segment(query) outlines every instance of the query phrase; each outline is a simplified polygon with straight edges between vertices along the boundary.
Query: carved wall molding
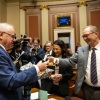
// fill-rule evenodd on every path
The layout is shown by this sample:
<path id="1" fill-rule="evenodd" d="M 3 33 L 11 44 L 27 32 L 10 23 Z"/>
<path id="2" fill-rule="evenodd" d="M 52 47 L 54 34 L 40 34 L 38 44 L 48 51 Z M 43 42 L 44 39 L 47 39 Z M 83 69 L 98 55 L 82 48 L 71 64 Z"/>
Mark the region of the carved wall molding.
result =
<path id="1" fill-rule="evenodd" d="M 49 9 L 48 5 L 41 5 L 40 8 L 40 10 L 46 9 L 49 10 Z"/>
<path id="2" fill-rule="evenodd" d="M 82 1 L 84 2 L 77 2 L 77 7 L 81 7 L 82 5 L 87 6 L 88 5 L 87 1 Z"/>

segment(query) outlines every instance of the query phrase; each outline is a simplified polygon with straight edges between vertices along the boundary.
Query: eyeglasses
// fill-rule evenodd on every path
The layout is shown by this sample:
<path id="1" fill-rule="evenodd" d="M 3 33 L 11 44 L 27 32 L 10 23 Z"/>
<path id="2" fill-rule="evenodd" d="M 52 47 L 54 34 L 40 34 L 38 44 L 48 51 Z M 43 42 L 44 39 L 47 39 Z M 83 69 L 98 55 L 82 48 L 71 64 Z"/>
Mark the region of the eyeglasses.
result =
<path id="1" fill-rule="evenodd" d="M 7 34 L 8 35 L 12 38 L 15 39 L 16 38 L 16 34 L 13 35 L 6 32 L 1 32 Z"/>
<path id="2" fill-rule="evenodd" d="M 84 38 L 85 38 L 94 33 L 95 32 L 92 32 L 88 34 L 85 34 L 81 37 Z"/>

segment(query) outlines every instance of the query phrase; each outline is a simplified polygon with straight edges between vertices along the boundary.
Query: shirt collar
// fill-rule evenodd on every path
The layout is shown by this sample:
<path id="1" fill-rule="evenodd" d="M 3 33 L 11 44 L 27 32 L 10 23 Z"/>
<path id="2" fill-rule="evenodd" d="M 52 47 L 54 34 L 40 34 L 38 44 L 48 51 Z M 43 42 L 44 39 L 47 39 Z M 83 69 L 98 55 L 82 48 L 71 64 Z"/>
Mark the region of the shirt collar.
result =
<path id="1" fill-rule="evenodd" d="M 1 44 L 0 45 L 5 51 L 6 51 L 5 47 Z"/>
<path id="2" fill-rule="evenodd" d="M 100 40 L 99 43 L 93 48 L 99 49 L 100 49 Z M 90 48 L 92 49 L 93 47 Z"/>

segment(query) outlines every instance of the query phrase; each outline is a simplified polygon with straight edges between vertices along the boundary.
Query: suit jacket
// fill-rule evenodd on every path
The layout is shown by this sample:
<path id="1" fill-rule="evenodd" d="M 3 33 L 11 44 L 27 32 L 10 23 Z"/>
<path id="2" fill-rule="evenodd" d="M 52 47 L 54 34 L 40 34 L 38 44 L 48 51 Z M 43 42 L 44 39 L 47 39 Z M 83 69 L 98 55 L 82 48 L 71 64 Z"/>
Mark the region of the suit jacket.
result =
<path id="1" fill-rule="evenodd" d="M 69 89 L 68 81 L 71 77 L 72 79 L 73 73 L 73 71 L 71 66 L 67 67 L 62 66 L 64 67 L 59 67 L 59 74 L 62 74 L 63 78 L 59 81 L 59 83 L 58 87 L 60 91 L 59 91 L 61 95 L 68 95 Z M 48 91 L 49 93 L 53 93 L 52 92 L 53 81 L 51 79 L 47 78 L 43 79 L 41 81 L 41 89 L 44 90 Z M 52 68 L 52 67 L 51 66 L 51 68 Z"/>
<path id="2" fill-rule="evenodd" d="M 46 61 L 48 56 L 52 56 L 53 55 L 53 51 L 52 49 L 49 53 L 49 55 L 46 51 L 45 53 L 44 60 Z"/>
<path id="3" fill-rule="evenodd" d="M 34 55 L 33 53 L 31 57 L 31 62 L 36 64 L 41 60 L 44 58 L 45 54 L 44 50 L 42 48 L 38 48 L 37 50 L 37 54 Z"/>
<path id="4" fill-rule="evenodd" d="M 0 100 L 22 100 L 22 86 L 27 85 L 29 83 L 31 83 L 38 79 L 36 69 L 33 67 L 29 69 L 23 71 L 19 73 L 16 72 L 16 68 L 13 63 L 8 53 L 0 46 Z"/>
<path id="5" fill-rule="evenodd" d="M 89 46 L 83 46 L 78 48 L 78 53 L 76 53 L 71 57 L 67 59 L 59 59 L 59 66 L 66 66 L 66 67 L 70 65 L 72 65 L 72 66 L 76 64 L 77 64 L 77 75 L 75 87 L 75 93 L 77 94 L 79 91 L 81 87 L 83 82 L 84 82 L 84 77 L 86 73 L 87 62 L 88 60 L 89 50 Z"/>

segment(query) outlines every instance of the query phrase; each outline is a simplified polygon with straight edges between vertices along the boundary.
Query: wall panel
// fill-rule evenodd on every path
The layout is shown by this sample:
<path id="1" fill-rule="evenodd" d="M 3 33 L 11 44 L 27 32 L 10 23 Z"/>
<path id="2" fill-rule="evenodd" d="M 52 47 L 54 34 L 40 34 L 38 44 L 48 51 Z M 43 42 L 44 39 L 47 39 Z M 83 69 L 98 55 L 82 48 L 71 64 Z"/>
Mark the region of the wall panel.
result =
<path id="1" fill-rule="evenodd" d="M 89 2 L 88 6 L 87 7 L 87 12 L 88 22 L 87 20 L 88 24 L 89 25 L 94 25 L 98 27 L 100 31 L 100 1 L 98 0 L 96 1 Z"/>
<path id="2" fill-rule="evenodd" d="M 74 35 L 75 33 L 75 39 L 74 37 L 75 41 L 80 41 L 79 28 L 79 23 L 78 25 L 79 21 L 78 19 L 79 13 L 78 12 L 78 8 L 76 4 L 71 4 L 73 5 L 59 5 L 59 8 L 57 5 L 53 6 L 50 6 L 49 13 L 49 38 L 53 43 L 54 39 L 54 29 L 56 29 L 57 28 L 55 22 L 56 24 L 56 21 L 55 16 L 59 16 L 60 14 L 60 16 L 67 15 L 72 15 L 72 29 L 73 27 L 75 31 Z"/>
<path id="3" fill-rule="evenodd" d="M 41 16 L 40 10 L 32 8 L 27 8 L 26 15 L 26 35 L 31 37 L 34 38 L 38 37 L 41 41 L 42 38 L 41 37 L 41 20 L 40 16 Z"/>

